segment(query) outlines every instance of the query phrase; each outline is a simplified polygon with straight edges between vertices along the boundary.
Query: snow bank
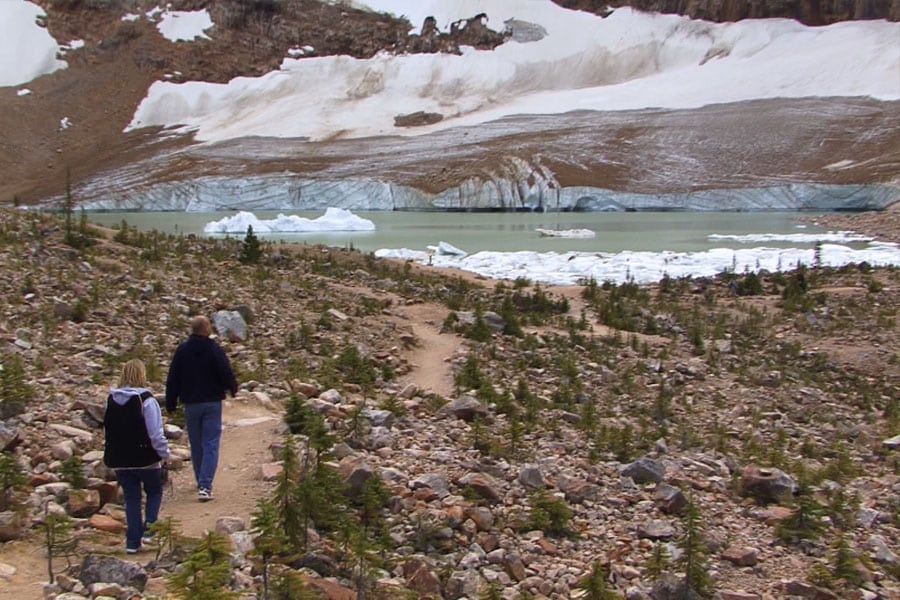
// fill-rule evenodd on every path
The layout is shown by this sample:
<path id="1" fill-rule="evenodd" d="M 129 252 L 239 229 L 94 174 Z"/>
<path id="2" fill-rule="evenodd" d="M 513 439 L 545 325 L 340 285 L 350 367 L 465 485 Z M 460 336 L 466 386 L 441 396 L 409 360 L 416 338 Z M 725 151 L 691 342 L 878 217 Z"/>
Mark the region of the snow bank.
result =
<path id="1" fill-rule="evenodd" d="M 172 42 L 183 41 L 193 41 L 197 38 L 210 39 L 204 31 L 214 26 L 210 15 L 207 9 L 195 11 L 162 11 L 160 20 L 157 24 L 157 28 L 164 37 Z"/>
<path id="2" fill-rule="evenodd" d="M 900 62 L 897 55 L 900 24 L 883 21 L 851 21 L 824 27 L 808 27 L 787 19 L 754 20 L 717 24 L 677 16 L 642 13 L 622 7 L 605 19 L 588 13 L 563 9 L 549 0 L 429 0 L 413 3 L 402 0 L 367 0 L 359 4 L 408 16 L 416 27 L 426 15 L 434 15 L 444 29 L 453 21 L 486 12 L 489 26 L 500 30 L 507 19 L 540 25 L 548 34 L 541 40 L 525 43 L 510 41 L 489 52 L 464 49 L 462 56 L 435 54 L 392 56 L 381 54 L 363 61 L 345 56 L 284 59 L 281 70 L 257 78 L 239 77 L 226 84 L 155 82 L 127 128 L 183 125 L 201 140 L 218 141 L 246 136 L 305 137 L 314 140 L 330 139 L 337 130 L 348 138 L 384 135 L 418 135 L 450 127 L 477 124 L 515 114 L 555 114 L 576 110 L 628 110 L 652 107 L 695 108 L 709 104 L 778 97 L 870 96 L 881 100 L 900 100 Z M 427 127 L 394 128 L 394 117 L 419 111 L 442 114 L 445 119 Z"/>
<path id="3" fill-rule="evenodd" d="M 60 47 L 47 30 L 37 24 L 36 19 L 45 16 L 43 9 L 32 3 L 19 0 L 2 0 L 0 4 L 0 87 L 16 86 L 57 70 L 67 68 L 67 63 L 56 58 Z"/>

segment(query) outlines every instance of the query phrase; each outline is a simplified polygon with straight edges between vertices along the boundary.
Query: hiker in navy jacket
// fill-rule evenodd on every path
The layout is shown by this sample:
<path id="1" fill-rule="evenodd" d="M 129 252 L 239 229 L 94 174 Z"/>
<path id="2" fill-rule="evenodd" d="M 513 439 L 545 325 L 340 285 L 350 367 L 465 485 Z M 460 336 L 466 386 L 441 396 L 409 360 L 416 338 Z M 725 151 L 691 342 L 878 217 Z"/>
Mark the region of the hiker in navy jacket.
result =
<path id="1" fill-rule="evenodd" d="M 157 520 L 162 500 L 162 466 L 169 456 L 168 445 L 164 433 L 161 412 L 158 402 L 146 387 L 146 369 L 142 361 L 135 359 L 127 362 L 123 367 L 119 382 L 119 387 L 110 389 L 104 416 L 105 441 L 104 448 L 104 463 L 110 468 L 114 469 L 123 493 L 126 517 L 126 552 L 130 554 L 138 552 L 142 545 L 151 541 L 146 528 Z M 142 486 L 146 496 L 146 512 L 142 517 Z"/>
<path id="2" fill-rule="evenodd" d="M 191 321 L 191 335 L 177 347 L 170 364 L 166 385 L 166 410 L 170 413 L 175 411 L 179 401 L 184 405 L 186 426 L 190 444 L 192 465 L 198 489 L 198 500 L 204 502 L 212 499 L 212 486 L 217 466 L 222 426 L 222 402 L 228 393 L 235 397 L 237 390 L 237 383 L 227 356 L 219 344 L 211 338 L 212 328 L 209 320 L 204 316 L 195 316 Z"/>

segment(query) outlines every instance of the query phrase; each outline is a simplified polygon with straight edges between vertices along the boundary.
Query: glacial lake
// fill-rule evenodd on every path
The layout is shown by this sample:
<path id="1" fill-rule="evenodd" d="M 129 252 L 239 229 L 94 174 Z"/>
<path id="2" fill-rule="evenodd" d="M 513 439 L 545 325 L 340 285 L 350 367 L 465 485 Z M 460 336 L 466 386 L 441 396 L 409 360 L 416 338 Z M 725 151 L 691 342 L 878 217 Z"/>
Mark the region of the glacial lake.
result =
<path id="1" fill-rule="evenodd" d="M 384 248 L 404 248 L 422 250 L 444 241 L 471 254 L 479 251 L 596 252 L 647 251 L 698 252 L 716 248 L 745 248 L 749 246 L 786 247 L 812 247 L 815 241 L 777 240 L 778 236 L 825 233 L 828 229 L 797 220 L 798 216 L 811 217 L 814 213 L 778 212 L 692 212 L 562 213 L 475 213 L 352 211 L 355 215 L 375 222 L 376 231 L 284 233 L 259 234 L 260 239 L 306 244 L 320 244 L 369 252 Z M 210 213 L 168 212 L 116 212 L 88 213 L 89 220 L 101 225 L 114 226 L 125 220 L 130 226 L 169 233 L 208 235 L 202 231 L 206 224 L 237 213 L 231 211 Z M 593 238 L 583 239 L 544 237 L 535 232 L 536 228 L 553 229 L 590 229 L 597 235 Z M 253 213 L 261 220 L 274 219 L 279 213 L 316 219 L 325 211 L 259 211 Z M 745 236 L 773 235 L 777 239 L 760 241 Z M 866 246 L 864 242 L 840 242 L 848 246 L 859 248 Z M 230 237 L 243 238 L 243 233 L 233 233 Z M 223 233 L 208 237 L 226 237 Z M 723 240 L 710 235 L 727 236 Z"/>

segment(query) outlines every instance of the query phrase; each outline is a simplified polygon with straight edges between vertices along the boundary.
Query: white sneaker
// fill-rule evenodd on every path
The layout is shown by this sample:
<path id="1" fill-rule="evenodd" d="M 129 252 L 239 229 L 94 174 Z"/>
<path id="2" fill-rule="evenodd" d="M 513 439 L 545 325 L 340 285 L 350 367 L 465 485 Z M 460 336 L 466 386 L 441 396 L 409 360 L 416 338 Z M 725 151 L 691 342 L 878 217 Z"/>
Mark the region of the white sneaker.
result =
<path id="1" fill-rule="evenodd" d="M 206 502 L 212 500 L 213 500 L 212 492 L 205 488 L 200 488 L 197 495 L 198 501 L 202 502 Z"/>

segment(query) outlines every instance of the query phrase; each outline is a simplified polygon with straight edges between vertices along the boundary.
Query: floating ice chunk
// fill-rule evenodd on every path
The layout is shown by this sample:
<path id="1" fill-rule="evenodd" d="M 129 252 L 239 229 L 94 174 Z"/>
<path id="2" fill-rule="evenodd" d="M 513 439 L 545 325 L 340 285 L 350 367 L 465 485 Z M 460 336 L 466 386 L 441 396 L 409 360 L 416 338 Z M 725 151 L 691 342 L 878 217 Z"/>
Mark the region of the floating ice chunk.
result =
<path id="1" fill-rule="evenodd" d="M 585 239 L 594 238 L 596 234 L 594 231 L 587 229 L 576 229 L 558 230 L 539 228 L 534 229 L 542 236 L 547 237 L 576 238 Z"/>
<path id="2" fill-rule="evenodd" d="M 444 241 L 440 241 L 437 246 L 427 246 L 427 248 L 438 255 L 447 256 L 463 257 L 467 255 L 466 252 Z"/>
<path id="3" fill-rule="evenodd" d="M 220 220 L 207 223 L 204 227 L 204 233 L 246 233 L 248 226 L 252 226 L 255 233 L 289 233 L 339 231 L 371 231 L 376 229 L 374 222 L 355 215 L 350 211 L 341 208 L 329 207 L 323 216 L 314 219 L 310 219 L 293 215 L 287 216 L 280 213 L 275 219 L 267 220 L 260 220 L 252 212 L 242 211 L 231 217 L 226 217 Z"/>
<path id="4" fill-rule="evenodd" d="M 840 243 L 851 242 L 867 242 L 872 241 L 874 237 L 842 231 L 840 232 L 817 233 L 811 234 L 802 233 L 794 234 L 773 234 L 769 233 L 740 235 L 732 234 L 710 234 L 707 239 L 724 241 L 729 240 L 741 243 L 784 242 L 793 243 L 809 243 L 832 242 Z"/>
<path id="5" fill-rule="evenodd" d="M 406 249 L 378 249 L 374 256 L 413 260 L 436 267 L 466 270 L 488 278 L 513 280 L 522 276 L 532 281 L 554 285 L 576 285 L 589 279 L 622 283 L 630 281 L 641 284 L 659 281 L 664 277 L 710 277 L 726 271 L 740 273 L 764 270 L 772 272 L 794 269 L 800 264 L 811 265 L 818 259 L 824 266 L 835 267 L 864 261 L 875 266 L 900 265 L 900 248 L 897 243 L 871 242 L 865 248 L 857 249 L 835 244 L 822 244 L 818 258 L 813 248 L 718 248 L 697 252 L 649 252 L 627 251 L 615 253 L 589 252 L 539 252 L 529 251 L 505 252 L 483 251 L 464 256 L 445 254 L 431 255 Z"/>

